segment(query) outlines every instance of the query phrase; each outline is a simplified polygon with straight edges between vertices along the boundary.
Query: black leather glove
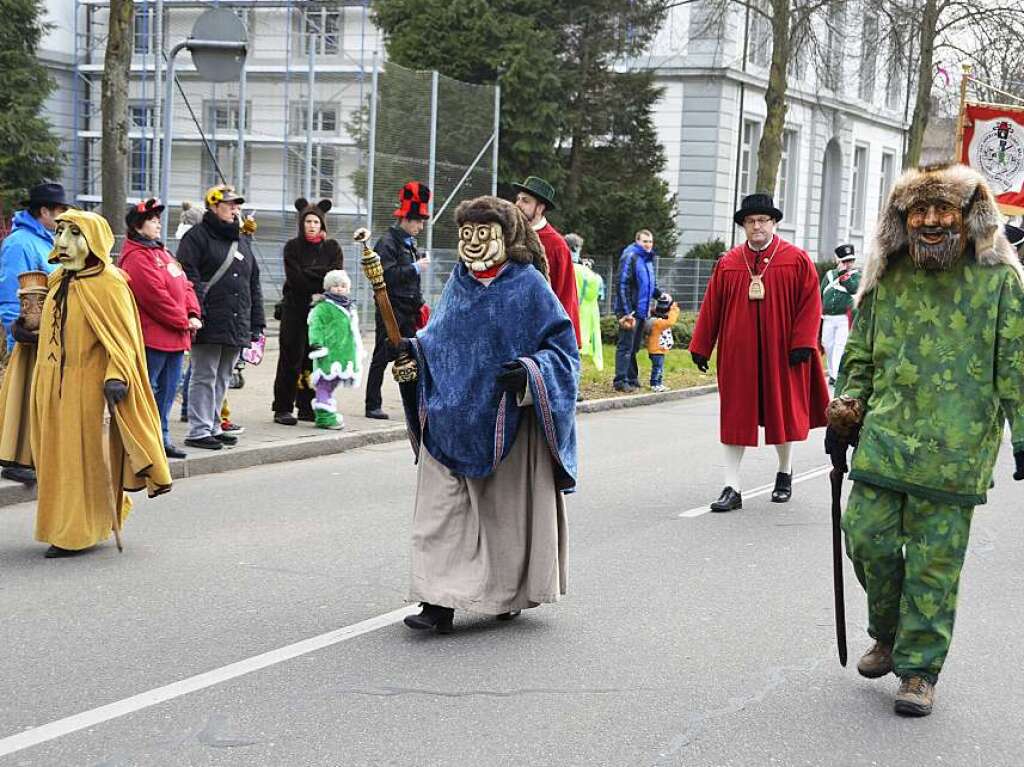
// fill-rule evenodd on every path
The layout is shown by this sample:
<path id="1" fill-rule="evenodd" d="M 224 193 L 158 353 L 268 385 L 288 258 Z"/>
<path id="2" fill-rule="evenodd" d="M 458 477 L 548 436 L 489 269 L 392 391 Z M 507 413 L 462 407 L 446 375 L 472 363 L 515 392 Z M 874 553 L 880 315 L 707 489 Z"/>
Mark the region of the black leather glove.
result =
<path id="1" fill-rule="evenodd" d="M 390 339 L 387 343 L 389 349 L 394 357 L 405 355 L 410 357 L 414 356 L 412 342 L 410 338 L 401 338 L 397 344 L 391 344 Z"/>
<path id="2" fill-rule="evenodd" d="M 510 393 L 517 396 L 524 391 L 527 384 L 527 371 L 519 361 L 510 361 L 502 364 L 502 371 L 498 374 L 497 379 L 498 385 Z"/>
<path id="3" fill-rule="evenodd" d="M 691 352 L 691 358 L 696 367 L 702 372 L 708 372 L 709 368 L 709 359 L 706 357 L 695 352 Z"/>
<path id="4" fill-rule="evenodd" d="M 844 473 L 848 472 L 847 453 L 849 446 L 856 447 L 859 441 L 860 425 L 856 430 L 846 437 L 842 436 L 832 426 L 828 426 L 826 430 L 824 445 L 825 452 L 830 456 L 833 467 Z"/>
<path id="5" fill-rule="evenodd" d="M 110 409 L 113 410 L 116 404 L 124 400 L 128 392 L 128 388 L 127 384 L 119 380 L 111 379 L 104 382 L 104 396 Z"/>
<path id="6" fill-rule="evenodd" d="M 38 344 L 38 332 L 29 330 L 23 326 L 23 319 L 18 317 L 12 325 L 11 329 L 11 333 L 15 340 L 21 343 Z"/>
<path id="7" fill-rule="evenodd" d="M 809 361 L 813 352 L 812 348 L 795 348 L 789 352 L 789 364 L 793 366 L 804 363 Z"/>
<path id="8" fill-rule="evenodd" d="M 1015 470 L 1013 474 L 1013 479 L 1019 481 L 1024 479 L 1024 451 L 1014 452 Z"/>

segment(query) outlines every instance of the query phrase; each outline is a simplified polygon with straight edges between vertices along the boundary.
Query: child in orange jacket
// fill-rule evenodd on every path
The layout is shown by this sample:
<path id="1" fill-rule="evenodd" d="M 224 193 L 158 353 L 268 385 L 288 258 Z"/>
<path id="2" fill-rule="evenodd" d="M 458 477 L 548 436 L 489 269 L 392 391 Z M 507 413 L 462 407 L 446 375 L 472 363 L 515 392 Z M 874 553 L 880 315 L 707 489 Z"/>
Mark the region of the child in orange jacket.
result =
<path id="1" fill-rule="evenodd" d="M 669 387 L 663 385 L 665 354 L 673 348 L 674 342 L 672 329 L 679 317 L 680 311 L 678 305 L 669 299 L 659 298 L 652 317 L 648 320 L 647 325 L 648 334 L 647 345 L 648 352 L 651 363 L 651 373 L 650 384 L 652 391 L 657 392 L 669 391 Z"/>

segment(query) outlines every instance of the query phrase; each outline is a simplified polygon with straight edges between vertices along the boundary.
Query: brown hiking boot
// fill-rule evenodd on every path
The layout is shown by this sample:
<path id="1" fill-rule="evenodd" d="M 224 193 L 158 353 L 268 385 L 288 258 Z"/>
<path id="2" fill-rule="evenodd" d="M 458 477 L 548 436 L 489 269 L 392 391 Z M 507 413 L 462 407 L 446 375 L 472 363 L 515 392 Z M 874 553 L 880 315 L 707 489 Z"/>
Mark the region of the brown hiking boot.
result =
<path id="1" fill-rule="evenodd" d="M 894 702 L 894 709 L 897 714 L 908 716 L 921 717 L 929 715 L 932 711 L 935 689 L 934 684 L 919 676 L 911 676 L 903 679 Z"/>
<path id="2" fill-rule="evenodd" d="M 858 672 L 863 676 L 869 678 L 878 678 L 893 672 L 892 647 L 883 643 L 876 641 L 872 647 L 862 656 L 857 665 Z"/>

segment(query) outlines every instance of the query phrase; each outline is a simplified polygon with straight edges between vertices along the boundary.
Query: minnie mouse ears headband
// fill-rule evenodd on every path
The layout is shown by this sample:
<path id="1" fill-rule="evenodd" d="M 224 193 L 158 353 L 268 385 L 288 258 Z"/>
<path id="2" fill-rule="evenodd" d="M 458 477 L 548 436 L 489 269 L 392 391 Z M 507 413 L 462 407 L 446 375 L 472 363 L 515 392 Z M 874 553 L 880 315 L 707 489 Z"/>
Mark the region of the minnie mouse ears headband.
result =
<path id="1" fill-rule="evenodd" d="M 303 197 L 299 197 L 294 202 L 294 206 L 297 211 L 302 212 L 314 207 L 319 210 L 321 214 L 325 214 L 331 210 L 333 206 L 331 199 L 321 199 L 315 206 Z"/>
<path id="2" fill-rule="evenodd" d="M 148 219 L 162 214 L 166 206 L 157 198 L 148 198 L 137 203 L 129 208 L 125 218 L 126 225 L 130 228 L 140 225 Z"/>

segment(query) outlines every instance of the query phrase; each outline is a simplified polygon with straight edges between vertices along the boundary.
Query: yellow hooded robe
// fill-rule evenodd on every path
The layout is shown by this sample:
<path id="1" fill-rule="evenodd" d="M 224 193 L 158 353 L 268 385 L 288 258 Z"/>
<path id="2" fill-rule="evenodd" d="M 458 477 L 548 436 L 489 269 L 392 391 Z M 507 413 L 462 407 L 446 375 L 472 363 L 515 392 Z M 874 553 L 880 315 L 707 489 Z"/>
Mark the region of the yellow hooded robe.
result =
<path id="1" fill-rule="evenodd" d="M 81 272 L 58 269 L 49 277 L 49 291 L 43 308 L 31 395 L 31 444 L 38 481 L 36 539 L 65 549 L 78 550 L 90 547 L 110 537 L 115 512 L 121 525 L 132 505 L 123 492 L 146 489 L 151 497 L 170 490 L 171 478 L 163 446 L 158 412 L 149 383 L 139 317 L 133 295 L 123 274 L 110 261 L 114 238 L 105 219 L 91 212 L 69 210 L 57 218 L 80 227 L 93 256 Z M 105 381 L 114 379 L 127 383 L 127 397 L 115 406 L 104 445 Z"/>

